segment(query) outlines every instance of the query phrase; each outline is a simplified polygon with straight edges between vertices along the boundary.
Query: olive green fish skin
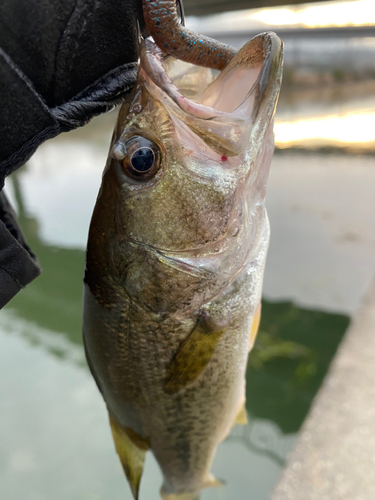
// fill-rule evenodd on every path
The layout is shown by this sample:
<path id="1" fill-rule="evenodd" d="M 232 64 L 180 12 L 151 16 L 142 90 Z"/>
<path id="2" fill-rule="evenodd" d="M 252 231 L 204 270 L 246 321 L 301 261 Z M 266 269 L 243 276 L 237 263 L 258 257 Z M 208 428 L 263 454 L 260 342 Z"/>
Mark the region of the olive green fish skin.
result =
<path id="1" fill-rule="evenodd" d="M 155 83 L 141 67 L 138 84 L 121 109 L 101 187 L 91 222 L 87 252 L 84 301 L 84 342 L 89 365 L 113 418 L 124 428 L 129 428 L 150 444 L 164 476 L 163 494 L 195 493 L 210 483 L 209 472 L 216 447 L 227 435 L 245 399 L 245 374 L 252 321 L 260 300 L 262 280 L 269 236 L 269 229 L 264 200 L 268 171 L 273 149 L 272 109 L 254 132 L 261 136 L 234 158 L 220 158 L 174 111 L 172 100 L 162 98 Z M 154 177 L 147 181 L 135 181 L 125 176 L 120 157 L 127 139 L 140 134 L 159 146 L 162 164 Z M 272 93 L 275 108 L 279 86 L 279 81 Z"/>

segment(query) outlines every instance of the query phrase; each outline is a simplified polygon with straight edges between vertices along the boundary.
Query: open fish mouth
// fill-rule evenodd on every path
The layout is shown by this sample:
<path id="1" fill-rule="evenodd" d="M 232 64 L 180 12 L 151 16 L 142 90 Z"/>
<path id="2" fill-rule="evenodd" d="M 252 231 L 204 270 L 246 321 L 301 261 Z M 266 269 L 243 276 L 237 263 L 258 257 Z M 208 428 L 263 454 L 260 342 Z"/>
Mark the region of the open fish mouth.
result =
<path id="1" fill-rule="evenodd" d="M 180 118 L 216 152 L 221 156 L 232 157 L 242 154 L 250 142 L 257 148 L 275 112 L 282 76 L 283 43 L 275 33 L 267 32 L 256 36 L 239 50 L 223 71 L 220 72 L 180 61 L 170 56 L 164 56 L 160 50 L 150 39 L 146 39 L 141 48 L 140 67 L 153 95 L 158 97 L 166 107 Z"/>

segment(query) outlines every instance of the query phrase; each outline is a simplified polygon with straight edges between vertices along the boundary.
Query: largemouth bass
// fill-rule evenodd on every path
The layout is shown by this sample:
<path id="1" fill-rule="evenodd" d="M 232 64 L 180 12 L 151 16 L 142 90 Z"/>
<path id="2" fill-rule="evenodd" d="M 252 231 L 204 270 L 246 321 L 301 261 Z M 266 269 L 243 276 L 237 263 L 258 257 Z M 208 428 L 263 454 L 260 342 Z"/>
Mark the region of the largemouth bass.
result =
<path id="1" fill-rule="evenodd" d="M 165 500 L 193 500 L 202 488 L 215 484 L 210 468 L 218 443 L 225 439 L 234 423 L 245 419 L 245 373 L 248 353 L 254 341 L 259 320 L 262 280 L 269 238 L 269 226 L 264 204 L 268 174 L 273 150 L 273 118 L 281 83 L 282 61 L 282 43 L 274 33 L 265 33 L 254 38 L 237 53 L 221 73 L 168 57 L 148 38 L 141 47 L 138 80 L 133 92 L 121 108 L 89 232 L 84 299 L 84 343 L 90 368 L 107 405 L 116 448 L 134 496 L 137 500 L 145 453 L 150 448 L 159 463 L 164 479 L 161 494 Z"/>

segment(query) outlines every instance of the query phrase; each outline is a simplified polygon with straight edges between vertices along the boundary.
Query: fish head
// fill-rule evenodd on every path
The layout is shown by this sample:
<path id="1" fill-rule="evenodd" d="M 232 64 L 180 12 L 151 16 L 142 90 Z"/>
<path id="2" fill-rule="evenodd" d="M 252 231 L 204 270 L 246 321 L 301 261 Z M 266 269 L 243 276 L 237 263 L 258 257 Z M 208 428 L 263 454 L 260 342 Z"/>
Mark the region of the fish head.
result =
<path id="1" fill-rule="evenodd" d="M 282 63 L 282 42 L 274 33 L 265 33 L 254 38 L 239 51 L 222 72 L 192 65 L 164 55 L 149 38 L 141 46 L 138 79 L 135 88 L 121 108 L 93 220 L 102 220 L 97 226 L 97 233 L 113 239 L 113 256 L 119 245 L 138 245 L 153 251 L 179 266 L 186 265 L 185 271 L 192 269 L 229 276 L 237 272 L 242 266 L 261 236 L 264 219 L 264 200 L 269 167 L 274 147 L 272 122 L 281 83 Z"/>

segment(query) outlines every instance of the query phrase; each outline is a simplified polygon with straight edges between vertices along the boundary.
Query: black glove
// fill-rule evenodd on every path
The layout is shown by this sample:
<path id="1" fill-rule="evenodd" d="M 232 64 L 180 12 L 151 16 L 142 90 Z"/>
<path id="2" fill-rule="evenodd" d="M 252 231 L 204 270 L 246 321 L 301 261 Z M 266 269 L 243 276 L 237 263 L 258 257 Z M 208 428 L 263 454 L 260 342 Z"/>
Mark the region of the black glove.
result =
<path id="1" fill-rule="evenodd" d="M 41 143 L 59 134 L 85 124 L 93 117 L 110 109 L 120 102 L 135 82 L 138 38 L 137 22 L 142 26 L 141 0 L 1 0 L 0 5 L 0 190 L 3 186 L 5 177 L 27 161 Z M 40 270 L 33 255 L 28 248 L 3 193 L 0 198 L 0 306 L 4 305 L 15 293 L 38 275 Z"/>

